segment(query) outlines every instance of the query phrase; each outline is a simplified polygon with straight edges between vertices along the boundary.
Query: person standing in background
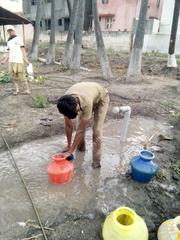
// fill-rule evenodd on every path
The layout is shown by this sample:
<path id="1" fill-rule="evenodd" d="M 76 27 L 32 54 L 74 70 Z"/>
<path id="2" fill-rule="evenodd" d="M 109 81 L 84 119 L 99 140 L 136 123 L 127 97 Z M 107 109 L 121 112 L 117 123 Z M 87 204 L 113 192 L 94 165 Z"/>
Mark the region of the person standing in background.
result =
<path id="1" fill-rule="evenodd" d="M 23 87 L 24 89 L 23 94 L 30 94 L 30 91 L 28 82 L 25 75 L 25 64 L 27 64 L 28 66 L 29 63 L 25 49 L 25 47 L 21 37 L 17 36 L 15 30 L 16 29 L 12 26 L 8 26 L 7 29 L 8 35 L 9 33 L 9 38 L 7 43 L 8 49 L 8 55 L 2 60 L 1 61 L 2 64 L 5 64 L 8 60 L 9 64 L 9 72 L 13 81 L 15 86 L 15 90 L 14 95 L 18 95 L 19 93 L 19 85 L 21 81 L 23 83 Z"/>

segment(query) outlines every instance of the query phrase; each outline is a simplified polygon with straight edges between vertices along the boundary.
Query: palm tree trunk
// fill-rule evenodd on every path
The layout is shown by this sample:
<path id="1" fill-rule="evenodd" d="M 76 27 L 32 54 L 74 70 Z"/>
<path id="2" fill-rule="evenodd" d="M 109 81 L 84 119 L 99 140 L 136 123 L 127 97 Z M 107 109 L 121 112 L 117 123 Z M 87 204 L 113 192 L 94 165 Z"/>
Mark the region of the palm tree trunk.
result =
<path id="1" fill-rule="evenodd" d="M 38 0 L 37 3 L 36 19 L 35 24 L 34 33 L 32 45 L 30 53 L 30 57 L 34 60 L 37 60 L 38 58 L 38 47 L 39 43 L 40 27 L 40 23 L 42 16 L 42 1 L 44 0 Z"/>
<path id="2" fill-rule="evenodd" d="M 50 39 L 50 43 L 47 56 L 47 60 L 46 62 L 47 64 L 51 64 L 55 62 L 55 41 L 56 25 L 56 0 L 51 0 L 51 26 Z"/>
<path id="3" fill-rule="evenodd" d="M 63 64 L 67 66 L 68 67 L 70 67 L 71 62 L 72 58 L 73 45 L 74 33 L 76 28 L 77 22 L 77 18 L 78 6 L 79 0 L 74 0 L 73 7 L 70 20 L 70 24 L 67 38 L 66 42 L 65 51 L 63 58 Z"/>
<path id="4" fill-rule="evenodd" d="M 175 48 L 176 40 L 178 25 L 180 9 L 180 0 L 175 0 L 174 12 L 173 16 L 171 32 L 170 40 L 169 44 L 168 59 L 167 67 L 175 67 L 176 69 L 177 65 L 175 54 Z"/>
<path id="5" fill-rule="evenodd" d="M 130 58 L 130 64 L 129 62 L 128 72 L 127 76 L 126 81 L 131 82 L 135 82 L 140 80 L 141 78 L 141 70 L 142 56 L 144 39 L 145 29 L 145 23 L 148 5 L 148 0 L 141 0 L 141 7 L 140 12 L 139 19 L 136 31 L 134 44 L 132 50 Z"/>
<path id="6" fill-rule="evenodd" d="M 73 51 L 73 55 L 71 65 L 71 69 L 76 70 L 78 70 L 80 67 L 81 54 L 82 40 L 83 31 L 84 21 L 85 4 L 85 0 L 80 0 L 79 3 L 78 10 L 77 27 L 76 25 L 75 37 Z"/>
<path id="7" fill-rule="evenodd" d="M 111 78 L 112 78 L 112 74 L 111 69 L 110 67 L 108 58 L 106 54 L 105 49 L 103 38 L 99 21 L 99 17 L 97 5 L 97 0 L 92 0 L 92 6 L 94 18 L 94 23 L 96 39 L 98 53 L 101 67 L 103 76 L 103 78 L 107 80 Z"/>

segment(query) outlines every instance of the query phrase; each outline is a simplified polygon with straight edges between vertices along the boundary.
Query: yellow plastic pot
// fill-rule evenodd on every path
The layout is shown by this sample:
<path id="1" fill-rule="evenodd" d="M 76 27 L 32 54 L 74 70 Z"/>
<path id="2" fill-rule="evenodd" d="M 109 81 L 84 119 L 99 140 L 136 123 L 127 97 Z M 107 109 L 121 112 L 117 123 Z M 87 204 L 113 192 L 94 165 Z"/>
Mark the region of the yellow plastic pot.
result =
<path id="1" fill-rule="evenodd" d="M 158 230 L 158 240 L 180 240 L 180 216 L 177 217 L 173 219 L 170 219 L 166 221 L 161 224 Z"/>
<path id="2" fill-rule="evenodd" d="M 103 226 L 103 239 L 106 240 L 148 240 L 148 230 L 146 225 L 142 218 L 136 214 L 133 210 L 127 207 L 121 207 L 116 210 L 109 215 L 106 219 Z"/>

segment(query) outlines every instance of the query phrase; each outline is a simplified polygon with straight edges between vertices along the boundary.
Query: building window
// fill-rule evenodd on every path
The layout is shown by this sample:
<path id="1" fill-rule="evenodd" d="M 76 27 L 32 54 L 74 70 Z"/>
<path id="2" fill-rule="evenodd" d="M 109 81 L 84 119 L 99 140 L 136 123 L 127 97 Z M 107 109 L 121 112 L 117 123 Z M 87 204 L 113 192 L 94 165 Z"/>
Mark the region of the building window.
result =
<path id="1" fill-rule="evenodd" d="M 31 0 L 31 5 L 36 5 L 36 0 Z"/>
<path id="2" fill-rule="evenodd" d="M 70 19 L 68 18 L 64 18 L 64 31 L 68 31 L 69 29 Z"/>
<path id="3" fill-rule="evenodd" d="M 51 29 L 51 19 L 48 19 L 48 30 Z"/>
<path id="4" fill-rule="evenodd" d="M 59 19 L 58 21 L 58 25 L 61 26 L 62 26 L 62 19 Z"/>
<path id="5" fill-rule="evenodd" d="M 105 19 L 105 28 L 108 30 L 112 29 L 112 27 L 113 17 L 111 16 L 107 17 Z"/>
<path id="6" fill-rule="evenodd" d="M 46 30 L 50 30 L 51 28 L 51 19 L 46 19 L 45 22 L 45 26 Z"/>
<path id="7" fill-rule="evenodd" d="M 101 17 L 99 17 L 99 22 L 101 22 Z"/>
<path id="8" fill-rule="evenodd" d="M 109 2 L 109 0 L 102 0 L 102 4 L 108 4 Z"/>

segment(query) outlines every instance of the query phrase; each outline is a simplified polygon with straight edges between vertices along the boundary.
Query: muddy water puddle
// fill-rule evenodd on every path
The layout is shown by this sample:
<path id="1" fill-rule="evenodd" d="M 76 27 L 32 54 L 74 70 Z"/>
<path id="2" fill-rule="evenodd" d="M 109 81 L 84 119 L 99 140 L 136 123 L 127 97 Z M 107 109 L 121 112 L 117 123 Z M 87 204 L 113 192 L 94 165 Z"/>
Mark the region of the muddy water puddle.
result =
<path id="1" fill-rule="evenodd" d="M 105 204 L 107 193 L 103 195 L 103 190 L 105 185 L 106 179 L 117 177 L 119 185 L 119 175 L 124 173 L 128 170 L 131 157 L 137 154 L 147 140 L 155 133 L 161 133 L 169 131 L 170 126 L 165 123 L 161 123 L 154 120 L 139 118 L 131 120 L 129 127 L 127 140 L 123 145 L 120 141 L 119 134 L 122 120 L 111 120 L 105 124 L 103 141 L 102 168 L 99 170 L 93 170 L 91 166 L 92 160 L 92 133 L 89 129 L 86 134 L 87 142 L 87 149 L 85 153 L 76 153 L 76 159 L 74 162 L 75 168 L 73 181 L 67 184 L 61 185 L 55 185 L 49 181 L 47 174 L 47 166 L 51 159 L 51 155 L 61 150 L 64 146 L 66 141 L 63 135 L 46 139 L 37 140 L 23 145 L 12 150 L 14 156 L 20 171 L 24 178 L 31 193 L 42 218 L 44 220 L 55 212 L 61 207 L 66 207 L 75 209 L 84 210 L 90 202 L 101 208 L 105 213 L 108 208 Z M 1 208 L 0 221 L 1 232 L 0 239 L 8 239 L 8 231 L 15 231 L 13 227 L 19 222 L 25 222 L 29 219 L 35 219 L 31 205 L 24 189 L 10 161 L 10 156 L 6 151 L 0 155 L 1 162 L 0 167 L 0 204 Z M 126 196 L 128 189 L 128 185 L 122 184 L 122 190 Z M 99 200 L 97 193 L 102 194 Z M 109 191 L 109 198 L 112 196 Z"/>

